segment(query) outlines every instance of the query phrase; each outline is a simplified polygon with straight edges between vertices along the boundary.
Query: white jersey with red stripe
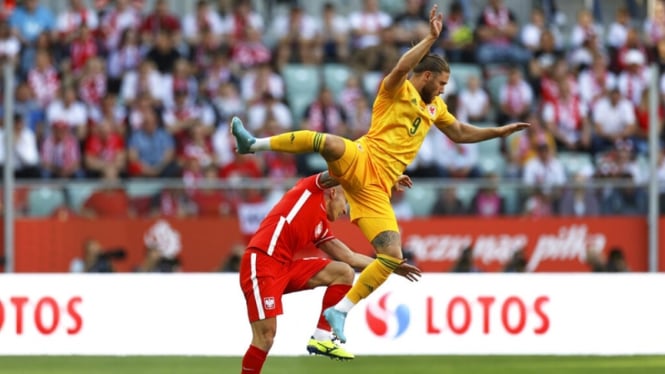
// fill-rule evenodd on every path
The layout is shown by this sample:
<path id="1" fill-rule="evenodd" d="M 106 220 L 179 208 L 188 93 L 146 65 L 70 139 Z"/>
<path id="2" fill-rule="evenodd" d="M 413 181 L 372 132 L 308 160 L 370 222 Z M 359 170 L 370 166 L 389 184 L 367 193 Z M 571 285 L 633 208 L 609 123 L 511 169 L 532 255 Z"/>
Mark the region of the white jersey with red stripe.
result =
<path id="1" fill-rule="evenodd" d="M 300 180 L 293 188 L 289 190 L 267 215 L 250 241 L 248 247 L 262 251 L 276 260 L 283 263 L 292 261 L 297 251 L 310 249 L 312 244 L 317 246 L 326 241 L 334 238 L 326 215 L 323 188 L 318 184 L 319 175 L 317 174 Z"/>

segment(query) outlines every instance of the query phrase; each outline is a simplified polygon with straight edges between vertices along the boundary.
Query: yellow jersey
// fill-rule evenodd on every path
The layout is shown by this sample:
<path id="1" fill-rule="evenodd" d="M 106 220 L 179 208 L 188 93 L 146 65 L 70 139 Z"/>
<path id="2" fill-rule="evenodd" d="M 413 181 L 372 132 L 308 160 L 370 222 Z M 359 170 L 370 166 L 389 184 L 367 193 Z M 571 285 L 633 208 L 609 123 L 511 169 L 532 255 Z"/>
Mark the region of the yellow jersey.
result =
<path id="1" fill-rule="evenodd" d="M 393 92 L 386 91 L 382 82 L 373 106 L 370 130 L 358 140 L 367 147 L 375 168 L 375 172 L 392 184 L 405 170 L 408 165 L 413 161 L 432 125 L 435 124 L 439 127 L 450 125 L 456 122 L 456 118 L 448 111 L 447 106 L 438 94 L 430 104 L 425 103 L 416 89 L 407 78 L 402 85 Z"/>

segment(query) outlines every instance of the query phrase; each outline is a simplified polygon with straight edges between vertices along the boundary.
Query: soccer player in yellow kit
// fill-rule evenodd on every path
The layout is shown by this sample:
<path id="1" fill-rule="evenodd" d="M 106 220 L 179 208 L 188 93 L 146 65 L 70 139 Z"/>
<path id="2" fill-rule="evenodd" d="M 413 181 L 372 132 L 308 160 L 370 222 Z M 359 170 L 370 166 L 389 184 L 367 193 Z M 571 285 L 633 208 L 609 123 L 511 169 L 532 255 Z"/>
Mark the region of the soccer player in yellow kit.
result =
<path id="1" fill-rule="evenodd" d="M 383 79 L 373 106 L 371 126 L 367 134 L 354 141 L 334 135 L 305 130 L 289 132 L 265 138 L 254 138 L 243 126 L 237 116 L 232 119 L 230 129 L 236 140 L 238 153 L 252 153 L 258 151 L 275 151 L 293 153 L 319 152 L 327 162 L 329 173 L 339 181 L 343 188 L 350 207 L 351 220 L 358 226 L 377 252 L 376 259 L 362 271 L 354 285 L 338 304 L 323 311 L 339 341 L 345 343 L 344 324 L 347 313 L 359 302 L 380 286 L 403 260 L 400 235 L 396 219 L 390 201 L 392 185 L 414 159 L 432 125 L 436 127 L 456 143 L 471 143 L 508 135 L 528 127 L 528 123 L 513 123 L 500 127 L 482 128 L 462 123 L 449 113 L 445 103 L 440 96 L 450 77 L 450 67 L 443 58 L 428 53 L 441 32 L 443 16 L 434 4 L 430 13 L 430 33 L 402 56 L 391 72 Z"/>

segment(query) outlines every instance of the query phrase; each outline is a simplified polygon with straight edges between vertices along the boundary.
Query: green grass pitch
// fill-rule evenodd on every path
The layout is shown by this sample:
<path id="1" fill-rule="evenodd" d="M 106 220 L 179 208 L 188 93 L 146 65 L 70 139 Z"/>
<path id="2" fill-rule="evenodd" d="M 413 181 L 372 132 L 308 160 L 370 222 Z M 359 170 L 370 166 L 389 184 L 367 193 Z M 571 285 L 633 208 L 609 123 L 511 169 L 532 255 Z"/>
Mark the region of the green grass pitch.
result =
<path id="1" fill-rule="evenodd" d="M 400 373 L 409 374 L 499 374 L 503 373 L 510 374 L 534 373 L 541 374 L 657 374 L 665 373 L 665 356 L 576 357 L 557 356 L 393 356 L 379 357 L 375 356 L 359 357 L 350 362 L 336 362 L 323 357 L 304 356 L 300 357 L 269 357 L 264 367 L 263 374 L 345 374 L 353 373 L 386 374 Z M 124 373 L 157 374 L 240 374 L 240 358 L 202 357 L 141 357 L 22 356 L 18 357 L 0 357 L 0 374 L 119 374 Z"/>

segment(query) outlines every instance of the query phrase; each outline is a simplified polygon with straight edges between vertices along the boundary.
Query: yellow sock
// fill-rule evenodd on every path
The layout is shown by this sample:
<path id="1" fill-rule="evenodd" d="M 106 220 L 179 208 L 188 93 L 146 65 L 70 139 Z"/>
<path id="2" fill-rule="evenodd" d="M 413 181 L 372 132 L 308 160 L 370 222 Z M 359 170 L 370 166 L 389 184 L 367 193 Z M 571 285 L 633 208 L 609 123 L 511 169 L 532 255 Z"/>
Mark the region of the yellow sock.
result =
<path id="1" fill-rule="evenodd" d="M 291 153 L 302 153 L 319 152 L 323 147 L 326 134 L 308 130 L 301 130 L 281 134 L 270 137 L 270 150 Z"/>
<path id="2" fill-rule="evenodd" d="M 383 284 L 388 277 L 404 260 L 383 254 L 379 254 L 376 259 L 365 268 L 360 274 L 357 280 L 347 294 L 348 299 L 355 304 L 366 297 L 382 284 Z"/>

